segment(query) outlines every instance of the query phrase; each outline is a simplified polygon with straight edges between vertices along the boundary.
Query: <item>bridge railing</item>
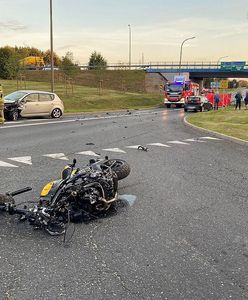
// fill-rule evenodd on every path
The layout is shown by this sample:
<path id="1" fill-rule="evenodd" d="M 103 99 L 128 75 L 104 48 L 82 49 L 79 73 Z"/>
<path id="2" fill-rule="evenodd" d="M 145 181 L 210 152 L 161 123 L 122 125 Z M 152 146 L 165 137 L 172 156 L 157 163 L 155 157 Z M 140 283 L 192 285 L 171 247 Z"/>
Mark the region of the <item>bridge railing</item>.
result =
<path id="1" fill-rule="evenodd" d="M 179 62 L 160 62 L 138 63 L 133 63 L 130 65 L 127 63 L 115 63 L 109 64 L 107 65 L 107 69 L 114 69 L 119 70 L 123 69 L 125 70 L 129 69 L 134 70 L 145 70 L 150 68 L 165 69 L 173 69 L 178 70 L 179 68 L 184 69 L 220 69 L 221 67 L 221 62 L 204 62 L 196 61 L 194 62 L 183 62 L 182 61 L 181 66 Z M 81 69 L 87 69 L 89 65 L 85 64 L 80 66 Z M 246 65 L 245 68 L 246 70 L 248 67 L 248 65 Z"/>

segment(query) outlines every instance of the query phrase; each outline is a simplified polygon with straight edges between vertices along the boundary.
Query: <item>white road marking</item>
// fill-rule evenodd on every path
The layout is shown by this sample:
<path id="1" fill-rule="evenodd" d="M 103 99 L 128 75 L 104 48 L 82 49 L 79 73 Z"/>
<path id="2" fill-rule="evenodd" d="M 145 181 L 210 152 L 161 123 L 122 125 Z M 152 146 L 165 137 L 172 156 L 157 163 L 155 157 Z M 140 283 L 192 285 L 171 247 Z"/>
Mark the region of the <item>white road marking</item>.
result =
<path id="1" fill-rule="evenodd" d="M 212 140 L 219 140 L 220 142 L 221 139 L 213 137 L 207 137 L 209 136 L 205 137 L 200 137 L 201 139 Z"/>
<path id="2" fill-rule="evenodd" d="M 189 145 L 191 144 L 180 141 L 168 141 L 167 143 L 173 144 L 184 145 Z"/>
<path id="3" fill-rule="evenodd" d="M 82 151 L 84 152 L 79 152 L 75 154 L 83 155 L 94 156 L 98 157 L 101 156 L 92 151 Z"/>
<path id="4" fill-rule="evenodd" d="M 207 142 L 205 141 L 200 140 L 197 138 L 192 138 L 190 139 L 185 139 L 184 141 L 192 142 L 205 143 Z"/>
<path id="5" fill-rule="evenodd" d="M 17 121 L 9 121 L 5 124 L 17 124 Z M 18 124 L 22 124 L 25 122 L 23 121 L 18 121 Z"/>
<path id="6" fill-rule="evenodd" d="M 8 163 L 7 163 L 3 161 L 0 161 L 0 167 L 9 167 L 16 168 L 19 167 L 12 164 Z"/>
<path id="7" fill-rule="evenodd" d="M 32 165 L 32 160 L 31 156 L 26 156 L 22 157 L 18 157 L 9 158 L 7 159 L 15 161 L 30 165 Z"/>
<path id="8" fill-rule="evenodd" d="M 47 154 L 42 156 L 47 157 L 49 157 L 50 158 L 64 160 L 68 161 L 69 160 L 65 155 L 64 153 L 56 153 L 54 154 Z"/>
<path id="9" fill-rule="evenodd" d="M 170 146 L 162 143 L 149 143 L 151 144 L 147 144 L 153 146 L 166 147 L 168 148 L 172 146 Z"/>
<path id="10" fill-rule="evenodd" d="M 132 146 L 126 146 L 126 148 L 135 149 L 139 149 L 137 148 L 141 145 L 134 145 Z"/>
<path id="11" fill-rule="evenodd" d="M 101 120 L 118 118 L 131 117 L 133 117 L 143 115 L 149 115 L 159 113 L 155 111 L 151 111 L 153 112 L 144 112 L 128 114 L 117 115 L 100 117 L 95 117 L 79 118 L 67 120 L 46 121 L 42 122 L 35 123 L 29 124 L 31 123 L 20 124 L 20 122 L 16 123 L 18 124 L 8 126 L 9 122 L 2 126 L 0 126 L 0 129 L 16 128 L 21 127 L 39 126 L 44 125 L 55 124 L 70 123 L 79 121 L 81 122 L 95 120 Z"/>
<path id="12" fill-rule="evenodd" d="M 103 151 L 107 151 L 121 153 L 127 153 L 125 151 L 118 148 L 111 148 L 107 149 L 102 149 Z"/>

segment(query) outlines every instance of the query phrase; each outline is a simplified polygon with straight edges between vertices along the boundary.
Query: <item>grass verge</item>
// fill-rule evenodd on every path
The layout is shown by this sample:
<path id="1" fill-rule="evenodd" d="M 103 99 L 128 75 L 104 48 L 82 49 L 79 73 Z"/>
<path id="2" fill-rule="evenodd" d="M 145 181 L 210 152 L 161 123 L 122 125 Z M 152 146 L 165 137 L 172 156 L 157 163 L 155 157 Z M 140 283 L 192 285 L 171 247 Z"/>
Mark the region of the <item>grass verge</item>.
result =
<path id="1" fill-rule="evenodd" d="M 104 111 L 128 109 L 138 109 L 158 107 L 162 102 L 162 96 L 152 94 L 124 92 L 113 90 L 104 89 L 99 94 L 99 89 L 95 88 L 76 85 L 73 88 L 73 92 L 68 89 L 66 93 L 65 86 L 62 84 L 55 84 L 55 91 L 63 101 L 65 106 L 65 112 L 85 112 Z M 5 95 L 19 89 L 23 89 L 49 91 L 50 89 L 50 84 L 46 82 L 39 82 L 27 81 L 25 86 L 24 84 L 17 86 L 17 81 L 5 80 L 0 81 L 3 86 L 4 93 Z"/>
<path id="2" fill-rule="evenodd" d="M 192 114 L 187 117 L 188 122 L 202 128 L 208 129 L 216 132 L 224 134 L 244 140 L 248 141 L 248 110 L 243 110 L 245 109 L 235 111 L 232 107 L 225 109 L 221 109 L 217 111 L 213 111 L 202 113 Z"/>

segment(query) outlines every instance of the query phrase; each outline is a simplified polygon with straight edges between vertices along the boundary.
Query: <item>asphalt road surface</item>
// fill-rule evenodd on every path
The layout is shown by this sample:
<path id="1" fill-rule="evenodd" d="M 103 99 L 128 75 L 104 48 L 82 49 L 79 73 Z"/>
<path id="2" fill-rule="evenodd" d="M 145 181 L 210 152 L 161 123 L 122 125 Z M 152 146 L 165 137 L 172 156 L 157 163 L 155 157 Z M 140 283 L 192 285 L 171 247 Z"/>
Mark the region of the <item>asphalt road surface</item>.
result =
<path id="1" fill-rule="evenodd" d="M 70 244 L 64 245 L 61 237 L 52 237 L 42 231 L 34 231 L 32 227 L 25 223 L 19 223 L 16 217 L 0 214 L 0 299 L 131 299 L 248 299 L 248 228 L 247 224 L 248 206 L 247 200 L 248 190 L 248 148 L 230 141 L 215 138 L 210 135 L 185 126 L 183 122 L 184 114 L 182 110 L 160 110 L 151 111 L 138 111 L 123 113 L 66 117 L 59 121 L 40 119 L 6 123 L 0 130 L 0 170 L 1 178 L 0 193 L 31 185 L 34 191 L 16 197 L 17 202 L 36 200 L 43 185 L 52 179 L 56 179 L 66 163 L 76 157 L 79 165 L 84 165 L 92 157 L 86 154 L 98 154 L 125 159 L 130 163 L 132 170 L 130 176 L 120 182 L 120 194 L 133 195 L 137 200 L 129 205 L 119 205 L 116 213 L 87 224 L 76 224 L 76 230 Z M 142 145 L 149 148 L 148 152 L 137 150 L 136 145 Z"/>

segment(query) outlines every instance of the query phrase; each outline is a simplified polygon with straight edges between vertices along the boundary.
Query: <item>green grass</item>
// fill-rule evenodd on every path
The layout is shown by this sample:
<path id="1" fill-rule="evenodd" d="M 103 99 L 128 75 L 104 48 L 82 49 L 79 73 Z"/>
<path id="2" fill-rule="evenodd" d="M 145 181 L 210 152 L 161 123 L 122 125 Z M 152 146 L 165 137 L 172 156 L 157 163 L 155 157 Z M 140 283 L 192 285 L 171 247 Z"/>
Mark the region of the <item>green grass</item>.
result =
<path id="1" fill-rule="evenodd" d="M 104 89 L 100 95 L 99 89 L 95 88 L 77 85 L 74 86 L 74 92 L 68 91 L 66 94 L 65 86 L 62 84 L 55 84 L 55 91 L 63 101 L 65 106 L 65 112 L 85 112 L 104 111 L 128 109 L 138 109 L 158 107 L 162 102 L 162 95 L 156 95 L 143 93 L 129 92 L 124 93 L 120 91 Z M 50 91 L 50 84 L 46 82 L 39 82 L 27 81 L 25 86 L 24 84 L 17 86 L 17 81 L 1 80 L 0 82 L 3 86 L 4 93 L 5 95 L 19 89 L 30 89 L 46 91 Z"/>
<path id="2" fill-rule="evenodd" d="M 187 121 L 197 126 L 228 135 L 234 137 L 248 141 L 248 111 L 243 108 L 240 111 L 238 110 L 235 111 L 233 107 L 225 109 L 221 109 L 217 111 L 212 111 L 204 113 L 191 114 L 191 115 L 187 117 Z"/>

